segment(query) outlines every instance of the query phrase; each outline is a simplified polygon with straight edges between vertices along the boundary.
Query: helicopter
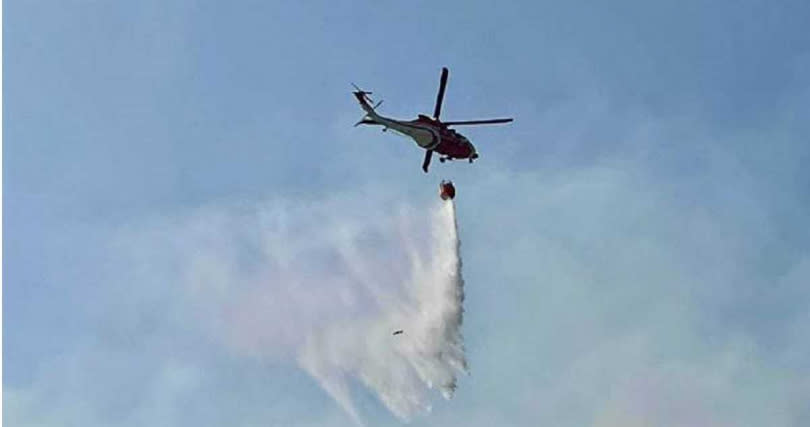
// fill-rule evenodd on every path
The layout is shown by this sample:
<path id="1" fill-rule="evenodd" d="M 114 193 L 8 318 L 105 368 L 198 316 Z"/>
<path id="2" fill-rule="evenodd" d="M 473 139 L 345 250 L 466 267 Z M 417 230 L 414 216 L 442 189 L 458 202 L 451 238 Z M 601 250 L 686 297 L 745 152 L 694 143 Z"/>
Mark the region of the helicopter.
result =
<path id="1" fill-rule="evenodd" d="M 426 150 L 422 166 L 423 171 L 427 173 L 434 151 L 440 155 L 440 163 L 457 159 L 468 159 L 470 164 L 479 157 L 473 144 L 465 137 L 448 126 L 501 124 L 512 122 L 514 118 L 503 118 L 479 120 L 455 121 L 449 121 L 443 122 L 439 120 L 449 72 L 444 66 L 441 73 L 439 89 L 432 118 L 423 114 L 419 114 L 416 120 L 399 120 L 380 115 L 375 111 L 383 102 L 374 103 L 370 96 L 373 92 L 367 92 L 352 84 L 355 89 L 353 93 L 366 113 L 364 117 L 354 125 L 376 125 L 383 126 L 383 131 L 390 129 L 413 139 L 418 146 Z"/>

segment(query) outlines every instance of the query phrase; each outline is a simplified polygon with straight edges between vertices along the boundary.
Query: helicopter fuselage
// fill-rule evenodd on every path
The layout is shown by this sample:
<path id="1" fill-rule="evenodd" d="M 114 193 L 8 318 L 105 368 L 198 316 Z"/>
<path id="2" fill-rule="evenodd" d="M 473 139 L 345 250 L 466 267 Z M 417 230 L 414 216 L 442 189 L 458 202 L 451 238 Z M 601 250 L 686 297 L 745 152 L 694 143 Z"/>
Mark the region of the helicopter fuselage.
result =
<path id="1" fill-rule="evenodd" d="M 375 125 L 383 126 L 384 131 L 390 129 L 400 134 L 410 137 L 420 147 L 426 150 L 431 150 L 443 156 L 441 160 L 464 159 L 475 160 L 478 156 L 475 147 L 467 138 L 436 119 L 420 114 L 417 119 L 408 121 L 395 119 L 379 115 L 366 101 L 363 95 L 358 93 L 356 97 L 367 114 L 358 124 Z"/>

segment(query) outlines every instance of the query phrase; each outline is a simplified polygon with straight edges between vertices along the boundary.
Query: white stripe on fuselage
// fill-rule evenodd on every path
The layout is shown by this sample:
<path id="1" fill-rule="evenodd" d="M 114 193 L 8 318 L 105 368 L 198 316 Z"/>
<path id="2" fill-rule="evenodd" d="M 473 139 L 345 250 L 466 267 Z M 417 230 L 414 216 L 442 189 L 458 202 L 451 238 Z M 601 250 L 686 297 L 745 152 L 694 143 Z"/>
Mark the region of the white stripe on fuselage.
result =
<path id="1" fill-rule="evenodd" d="M 433 149 L 440 143 L 440 136 L 433 128 L 428 125 L 418 123 L 401 121 L 385 117 L 378 114 L 371 109 L 367 115 L 368 119 L 378 124 L 410 137 L 421 147 L 427 149 Z"/>

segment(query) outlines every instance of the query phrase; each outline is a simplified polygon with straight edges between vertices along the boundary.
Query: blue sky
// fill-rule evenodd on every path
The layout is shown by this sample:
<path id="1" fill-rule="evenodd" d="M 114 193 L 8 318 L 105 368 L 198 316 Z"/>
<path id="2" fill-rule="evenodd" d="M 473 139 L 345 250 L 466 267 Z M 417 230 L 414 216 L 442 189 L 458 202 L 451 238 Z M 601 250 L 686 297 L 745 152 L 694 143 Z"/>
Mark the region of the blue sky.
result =
<path id="1" fill-rule="evenodd" d="M 334 212 L 335 222 L 387 217 L 402 204 L 416 209 L 432 201 L 440 178 L 455 180 L 467 295 L 464 331 L 471 370 L 452 401 L 436 400 L 433 414 L 414 418 L 413 425 L 806 425 L 810 420 L 810 347 L 807 342 L 810 301 L 810 197 L 808 191 L 810 84 L 810 7 L 802 1 L 682 2 L 454 2 L 362 3 L 13 1 L 4 3 L 4 378 L 4 422 L 16 425 L 345 425 L 352 421 L 275 341 L 244 353 L 198 319 L 201 312 L 215 318 L 216 301 L 190 299 L 184 268 L 200 245 L 225 245 L 254 229 L 228 226 L 266 206 Z M 476 164 L 435 165 L 428 176 L 419 171 L 422 153 L 405 139 L 351 126 L 361 115 L 348 82 L 356 82 L 385 100 L 381 111 L 405 119 L 431 110 L 441 66 L 451 69 L 443 113 L 446 119 L 515 116 L 511 126 L 464 129 L 482 155 Z M 358 384 L 358 408 L 369 425 L 399 423 Z M 211 233 L 197 228 L 201 218 L 221 218 Z M 235 287 L 226 271 L 216 286 Z M 296 225 L 311 230 L 306 214 Z"/>

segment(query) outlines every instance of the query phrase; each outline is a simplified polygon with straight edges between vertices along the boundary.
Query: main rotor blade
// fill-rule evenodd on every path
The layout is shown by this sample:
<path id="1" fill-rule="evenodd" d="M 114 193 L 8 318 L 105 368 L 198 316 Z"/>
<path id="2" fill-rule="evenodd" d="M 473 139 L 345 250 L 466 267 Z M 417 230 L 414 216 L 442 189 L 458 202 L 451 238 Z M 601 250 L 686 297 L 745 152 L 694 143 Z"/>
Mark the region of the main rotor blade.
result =
<path id="1" fill-rule="evenodd" d="M 428 172 L 428 167 L 431 161 L 433 150 L 427 150 L 425 154 L 424 160 L 422 166 L 423 171 L 426 173 Z"/>
<path id="2" fill-rule="evenodd" d="M 461 121 L 453 121 L 441 122 L 444 124 L 449 126 L 452 125 L 480 125 L 493 124 L 508 123 L 513 121 L 513 118 L 500 118 L 498 119 L 477 120 Z"/>
<path id="3" fill-rule="evenodd" d="M 447 68 L 443 66 L 440 81 L 440 85 L 435 106 L 433 118 L 438 119 L 440 115 L 443 99 L 447 82 L 449 72 Z"/>

